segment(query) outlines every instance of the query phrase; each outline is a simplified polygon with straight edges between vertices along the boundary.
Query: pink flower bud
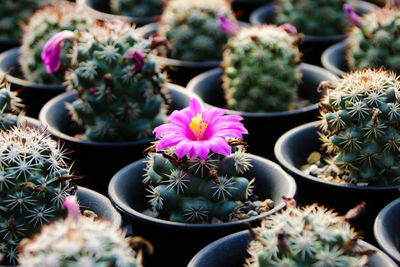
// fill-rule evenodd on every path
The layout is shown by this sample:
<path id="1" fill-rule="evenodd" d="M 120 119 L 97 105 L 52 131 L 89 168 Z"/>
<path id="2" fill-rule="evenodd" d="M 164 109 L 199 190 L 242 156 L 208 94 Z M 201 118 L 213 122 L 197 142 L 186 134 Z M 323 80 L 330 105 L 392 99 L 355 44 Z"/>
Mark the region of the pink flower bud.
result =
<path id="1" fill-rule="evenodd" d="M 354 12 L 352 6 L 349 4 L 344 4 L 344 6 L 343 7 L 348 19 L 350 24 L 357 27 L 361 27 L 362 25 L 362 21 L 360 16 Z"/>
<path id="2" fill-rule="evenodd" d="M 43 62 L 46 66 L 46 72 L 50 73 L 54 72 L 58 70 L 60 66 L 60 55 L 61 45 L 63 41 L 68 40 L 72 40 L 76 39 L 76 38 L 75 34 L 71 31 L 63 30 L 65 31 L 60 32 L 56 34 L 47 41 L 42 51 L 41 56 Z"/>
<path id="3" fill-rule="evenodd" d="M 131 48 L 129 49 L 128 49 L 124 56 L 124 58 L 131 60 L 135 67 L 135 69 L 137 72 L 141 72 L 143 68 L 145 63 L 145 59 L 143 55 L 139 51 L 132 48 Z"/>
<path id="4" fill-rule="evenodd" d="M 63 207 L 67 209 L 68 211 L 68 218 L 70 218 L 76 221 L 78 221 L 81 214 L 80 213 L 79 204 L 78 206 L 77 197 L 74 195 L 70 195 L 66 197 L 64 202 L 63 203 Z"/>
<path id="5" fill-rule="evenodd" d="M 219 27 L 222 32 L 229 35 L 235 35 L 239 30 L 239 26 L 227 19 L 224 15 L 220 14 L 217 15 L 219 22 Z"/>

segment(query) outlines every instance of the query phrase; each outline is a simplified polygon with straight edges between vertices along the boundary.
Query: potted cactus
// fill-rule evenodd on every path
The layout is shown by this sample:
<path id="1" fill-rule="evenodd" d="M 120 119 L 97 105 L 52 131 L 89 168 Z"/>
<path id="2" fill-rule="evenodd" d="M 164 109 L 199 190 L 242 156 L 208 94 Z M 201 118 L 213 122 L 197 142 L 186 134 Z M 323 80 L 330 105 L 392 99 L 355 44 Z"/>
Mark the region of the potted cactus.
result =
<path id="1" fill-rule="evenodd" d="M 294 1 L 286 0 L 276 0 L 275 3 L 271 3 L 257 9 L 250 15 L 250 21 L 252 24 L 277 23 L 278 25 L 288 23 L 294 25 L 300 33 L 304 34 L 304 43 L 299 47 L 303 54 L 304 62 L 316 65 L 321 65 L 320 61 L 320 57 L 323 51 L 331 45 L 344 39 L 347 22 L 346 16 L 343 12 L 343 5 L 347 2 L 355 6 L 357 12 L 361 13 L 365 13 L 373 10 L 378 7 L 372 4 L 363 1 L 353 0 L 348 1 L 342 0 L 329 0 L 320 2 L 299 0 Z"/>
<path id="2" fill-rule="evenodd" d="M 30 116 L 37 117 L 42 106 L 51 98 L 65 91 L 65 86 L 61 85 L 64 81 L 64 75 L 69 63 L 69 59 L 64 57 L 57 72 L 52 74 L 42 61 L 42 50 L 47 40 L 56 33 L 63 30 L 70 30 L 70 31 L 86 29 L 95 23 L 95 20 L 80 8 L 80 5 L 64 1 L 60 1 L 52 5 L 43 7 L 35 12 L 29 19 L 23 28 L 24 32 L 22 39 L 22 46 L 18 48 L 14 48 L 4 52 L 0 56 L 0 73 L 6 73 L 7 80 L 11 83 L 12 90 L 21 90 L 20 96 L 24 99 L 27 107 L 26 113 Z M 71 46 L 67 43 L 60 48 L 60 53 L 67 54 Z"/>
<path id="3" fill-rule="evenodd" d="M 261 227 L 233 234 L 210 244 L 199 252 L 189 263 L 188 267 L 213 266 L 239 266 L 245 264 L 249 266 L 368 266 L 373 267 L 384 266 L 393 267 L 397 265 L 386 255 L 373 246 L 364 241 L 360 240 L 360 236 L 351 226 L 349 221 L 365 208 L 360 205 L 351 210 L 344 216 L 340 216 L 332 210 L 314 204 L 302 208 L 287 206 L 286 210 L 270 216 L 262 223 Z"/>
<path id="4" fill-rule="evenodd" d="M 164 84 L 164 77 L 155 61 L 149 55 L 152 48 L 152 42 L 141 38 L 130 25 L 121 21 L 113 21 L 102 25 L 93 26 L 90 31 L 75 33 L 68 31 L 61 31 L 48 41 L 43 51 L 45 64 L 53 71 L 57 71 L 61 55 L 57 53 L 55 43 L 59 45 L 64 41 L 71 41 L 73 45 L 70 55 L 75 57 L 66 76 L 66 82 L 70 91 L 55 98 L 47 103 L 43 108 L 39 116 L 42 123 L 47 126 L 50 133 L 64 141 L 74 152 L 71 157 L 76 160 L 76 168 L 78 173 L 82 174 L 87 178 L 81 181 L 86 186 L 106 194 L 108 180 L 116 171 L 129 162 L 141 157 L 141 153 L 151 140 L 151 130 L 158 125 L 163 123 L 170 103 L 170 109 L 185 105 L 190 99 L 189 94 L 179 87 L 171 84 Z"/>
<path id="5" fill-rule="evenodd" d="M 300 63 L 300 53 L 297 45 L 298 39 L 295 28 L 290 25 L 284 25 L 280 27 L 273 25 L 253 25 L 255 26 L 241 28 L 238 33 L 230 38 L 223 52 L 222 68 L 211 70 L 193 78 L 186 87 L 197 94 L 208 104 L 229 109 L 229 114 L 239 114 L 245 118 L 245 125 L 252 134 L 247 138 L 249 145 L 249 151 L 256 154 L 271 157 L 274 143 L 277 138 L 287 130 L 304 122 L 314 120 L 317 115 L 317 107 L 316 103 L 322 95 L 317 89 L 319 83 L 324 80 L 332 81 L 336 79 L 334 75 L 323 69 L 315 66 Z M 267 132 L 260 128 L 270 124 L 275 126 Z M 259 140 L 264 140 L 260 144 Z"/>
<path id="6" fill-rule="evenodd" d="M 372 223 L 379 211 L 389 202 L 398 197 L 399 182 L 398 177 L 397 149 L 398 143 L 397 112 L 400 83 L 395 74 L 380 70 L 365 69 L 348 74 L 335 83 L 324 83 L 320 85 L 327 88 L 327 93 L 320 105 L 320 121 L 308 123 L 291 130 L 280 137 L 275 146 L 275 155 L 280 164 L 291 174 L 295 177 L 300 186 L 299 197 L 308 203 L 317 201 L 327 205 L 334 206 L 340 211 L 346 210 L 352 205 L 361 201 L 367 202 L 368 211 L 360 223 L 360 228 L 367 232 L 367 236 L 371 235 Z M 316 153 L 310 154 L 322 150 L 327 154 L 321 156 Z"/>
<path id="7" fill-rule="evenodd" d="M 369 67 L 379 68 L 383 66 L 387 69 L 398 73 L 400 69 L 400 61 L 399 54 L 400 48 L 397 44 L 396 33 L 400 28 L 400 22 L 399 7 L 396 1 L 389 1 L 385 7 L 377 9 L 361 17 L 355 14 L 350 4 L 344 8 L 352 25 L 348 31 L 346 39 L 344 41 L 330 47 L 324 52 L 321 58 L 324 67 L 339 75 L 342 75 L 349 70 L 354 70 Z"/>
<path id="8" fill-rule="evenodd" d="M 296 186 L 290 176 L 286 175 L 275 163 L 260 157 L 245 153 L 243 149 L 242 134 L 247 132 L 237 115 L 224 115 L 226 110 L 213 107 L 202 107 L 196 99 L 192 99 L 189 107 L 173 112 L 168 119 L 170 123 L 164 124 L 154 129 L 155 135 L 161 139 L 149 148 L 149 157 L 129 164 L 114 175 L 109 185 L 109 195 L 111 200 L 133 226 L 133 231 L 149 240 L 155 247 L 154 264 L 173 264 L 183 266 L 197 250 L 207 243 L 229 233 L 242 229 L 248 223 L 256 223 L 258 219 L 278 211 L 284 204 L 279 196 L 284 192 L 294 195 Z"/>

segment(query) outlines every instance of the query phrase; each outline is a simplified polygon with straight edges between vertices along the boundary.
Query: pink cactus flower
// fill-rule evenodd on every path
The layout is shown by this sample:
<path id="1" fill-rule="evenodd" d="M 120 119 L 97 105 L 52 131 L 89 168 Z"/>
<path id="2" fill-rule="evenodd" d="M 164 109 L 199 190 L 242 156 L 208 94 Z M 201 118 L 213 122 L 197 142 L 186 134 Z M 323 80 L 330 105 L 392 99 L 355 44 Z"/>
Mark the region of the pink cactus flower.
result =
<path id="1" fill-rule="evenodd" d="M 239 26 L 232 22 L 223 15 L 222 14 L 218 14 L 217 16 L 219 21 L 219 27 L 222 32 L 229 35 L 235 35 L 239 30 L 240 29 Z"/>
<path id="2" fill-rule="evenodd" d="M 63 203 L 63 207 L 67 209 L 68 211 L 68 218 L 69 218 L 75 221 L 78 221 L 81 215 L 77 199 L 78 198 L 74 195 L 70 195 L 66 197 L 64 202 Z"/>
<path id="3" fill-rule="evenodd" d="M 297 31 L 296 27 L 290 24 L 284 24 L 280 26 L 280 27 L 288 33 L 294 35 L 298 34 L 297 33 Z"/>
<path id="4" fill-rule="evenodd" d="M 350 24 L 357 27 L 361 27 L 362 25 L 362 20 L 360 16 L 354 12 L 352 6 L 349 4 L 344 4 L 344 6 L 343 7 L 348 19 Z"/>
<path id="5" fill-rule="evenodd" d="M 145 58 L 139 51 L 134 49 L 135 48 L 131 48 L 129 49 L 128 49 L 124 56 L 124 58 L 131 60 L 135 67 L 135 69 L 137 72 L 141 72 L 144 66 L 145 62 Z"/>
<path id="6" fill-rule="evenodd" d="M 42 51 L 41 56 L 43 62 L 46 66 L 46 72 L 48 73 L 52 73 L 58 70 L 60 66 L 60 57 L 61 45 L 63 41 L 68 40 L 72 40 L 76 39 L 76 38 L 75 34 L 71 31 L 64 30 L 56 34 L 50 39 L 47 41 Z"/>
<path id="7" fill-rule="evenodd" d="M 212 107 L 202 107 L 196 98 L 190 100 L 190 106 L 181 110 L 173 112 L 168 118 L 169 123 L 161 125 L 155 128 L 153 132 L 157 138 L 161 138 L 156 148 L 159 151 L 169 147 L 175 146 L 175 152 L 179 159 L 186 155 L 190 158 L 199 157 L 204 160 L 212 150 L 216 154 L 231 155 L 231 148 L 226 138 L 238 138 L 242 139 L 242 134 L 247 134 L 248 132 L 240 121 L 244 118 L 237 115 L 225 115 L 228 110 Z"/>

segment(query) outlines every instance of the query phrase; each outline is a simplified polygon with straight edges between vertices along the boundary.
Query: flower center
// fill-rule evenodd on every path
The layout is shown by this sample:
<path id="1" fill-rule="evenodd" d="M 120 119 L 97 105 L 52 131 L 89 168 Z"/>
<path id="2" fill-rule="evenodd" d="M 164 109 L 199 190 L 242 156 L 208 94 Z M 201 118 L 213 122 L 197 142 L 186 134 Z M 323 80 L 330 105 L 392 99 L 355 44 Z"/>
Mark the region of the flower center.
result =
<path id="1" fill-rule="evenodd" d="M 201 114 L 199 113 L 194 117 L 193 117 L 190 124 L 189 125 L 190 128 L 196 137 L 197 140 L 199 140 L 202 136 L 208 125 L 207 123 L 204 123 L 204 119 L 203 119 Z"/>

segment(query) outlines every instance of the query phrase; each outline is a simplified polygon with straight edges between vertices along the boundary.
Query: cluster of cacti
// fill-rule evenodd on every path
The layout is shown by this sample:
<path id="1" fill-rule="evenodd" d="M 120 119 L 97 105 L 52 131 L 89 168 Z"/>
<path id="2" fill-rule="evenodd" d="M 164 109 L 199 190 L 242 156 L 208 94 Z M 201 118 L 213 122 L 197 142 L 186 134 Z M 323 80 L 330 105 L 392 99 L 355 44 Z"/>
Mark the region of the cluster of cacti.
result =
<path id="1" fill-rule="evenodd" d="M 375 67 L 379 68 L 383 66 L 388 69 L 398 72 L 400 71 L 400 40 L 399 36 L 400 26 L 400 8 L 386 8 L 376 9 L 360 18 L 360 25 L 355 25 L 350 28 L 346 42 L 346 60 L 348 65 L 351 70 L 361 69 L 367 67 Z"/>
<path id="2" fill-rule="evenodd" d="M 115 14 L 126 16 L 135 17 L 149 17 L 161 14 L 162 10 L 163 0 L 110 0 L 110 5 L 111 11 Z"/>
<path id="3" fill-rule="evenodd" d="M 307 266 L 311 267 L 334 266 L 355 266 L 359 267 L 367 265 L 368 259 L 367 254 L 374 252 L 370 250 L 361 250 L 357 243 L 359 236 L 352 228 L 348 222 L 349 216 L 339 216 L 331 210 L 314 204 L 303 208 L 292 207 L 288 207 L 282 212 L 267 217 L 260 227 L 250 231 L 250 235 L 253 239 L 250 243 L 248 250 L 251 258 L 247 259 L 248 266 L 257 266 L 261 267 L 278 266 Z M 358 213 L 364 209 L 364 205 L 359 205 L 352 213 Z"/>
<path id="4" fill-rule="evenodd" d="M 128 141 L 141 139 L 149 137 L 153 128 L 164 122 L 166 110 L 166 97 L 163 87 L 164 77 L 156 63 L 149 55 L 151 49 L 158 45 L 149 40 L 145 40 L 139 36 L 129 24 L 115 21 L 102 25 L 97 25 L 87 32 L 81 32 L 74 45 L 72 54 L 73 62 L 71 69 L 66 76 L 68 89 L 77 91 L 79 98 L 72 103 L 68 103 L 67 107 L 72 114 L 72 119 L 84 128 L 83 139 L 102 141 Z"/>
<path id="5" fill-rule="evenodd" d="M 298 30 L 298 31 L 307 35 L 330 35 L 343 34 L 347 25 L 347 21 L 343 9 L 343 5 L 347 2 L 344 0 L 276 0 L 276 20 L 277 24 L 283 24 L 288 23 L 294 25 Z"/>
<path id="6" fill-rule="evenodd" d="M 228 105 L 232 109 L 251 112 L 262 112 L 283 111 L 288 110 L 291 105 L 294 105 L 297 95 L 297 87 L 300 82 L 302 74 L 297 67 L 300 59 L 300 54 L 297 44 L 297 35 L 289 33 L 283 27 L 279 27 L 272 25 L 258 25 L 255 26 L 243 28 L 235 35 L 229 39 L 228 43 L 223 52 L 223 60 L 222 64 L 223 70 L 223 87 Z"/>
<path id="7" fill-rule="evenodd" d="M 337 166 L 343 173 L 343 178 L 352 184 L 361 182 L 371 185 L 377 185 L 384 186 L 396 184 L 400 184 L 400 159 L 399 155 L 400 135 L 400 82 L 395 74 L 383 70 L 366 69 L 349 73 L 335 83 L 324 83 L 320 86 L 327 88 L 327 93 L 320 105 L 321 120 L 320 125 L 321 130 L 320 137 L 327 152 L 332 158 L 331 163 Z"/>
<path id="8" fill-rule="evenodd" d="M 30 266 L 34 267 L 45 266 L 123 266 L 138 267 L 142 266 L 142 252 L 136 253 L 131 247 L 131 243 L 134 242 L 134 238 L 125 238 L 125 233 L 117 226 L 106 220 L 78 215 L 72 216 L 69 214 L 65 220 L 59 220 L 43 227 L 40 233 L 29 240 L 23 240 L 21 244 L 19 261 L 21 266 Z M 75 212 L 79 213 L 79 209 Z"/>
<path id="9" fill-rule="evenodd" d="M 23 105 L 20 98 L 17 97 L 17 93 L 10 90 L 10 85 L 5 79 L 4 75 L 0 80 L 0 129 L 5 130 L 10 128 L 10 127 L 18 124 L 18 116 L 14 114 L 18 112 Z"/>
<path id="10" fill-rule="evenodd" d="M 35 12 L 29 20 L 27 25 L 24 28 L 24 32 L 19 60 L 25 79 L 36 83 L 53 84 L 61 84 L 64 80 L 64 75 L 70 63 L 71 58 L 63 56 L 61 61 L 59 70 L 54 73 L 48 73 L 45 66 L 42 61 L 41 54 L 47 40 L 56 33 L 63 30 L 83 30 L 87 29 L 96 22 L 80 6 L 74 3 L 59 1 L 58 3 L 41 9 Z M 62 55 L 68 54 L 68 50 L 72 48 L 70 43 L 65 43 L 61 50 Z"/>
<path id="11" fill-rule="evenodd" d="M 237 22 L 231 10 L 230 5 L 226 0 L 208 0 L 198 1 L 176 0 L 170 0 L 167 4 L 162 14 L 161 19 L 159 24 L 158 35 L 164 37 L 168 40 L 172 47 L 171 58 L 183 60 L 194 61 L 221 60 L 222 54 L 222 48 L 228 39 L 228 35 L 220 29 L 218 16 L 223 16 L 231 21 Z"/>
<path id="12" fill-rule="evenodd" d="M 0 159 L 1 163 L 0 172 L 0 264 L 16 264 L 17 246 L 21 239 L 29 236 L 39 231 L 42 225 L 57 218 L 64 213 L 60 208 L 65 198 L 74 188 L 71 182 L 70 170 L 64 161 L 65 156 L 58 143 L 53 140 L 45 133 L 35 128 L 23 127 L 14 127 L 10 130 L 0 133 Z"/>
<path id="13" fill-rule="evenodd" d="M 18 39 L 21 37 L 22 33 L 21 27 L 28 19 L 31 14 L 37 9 L 44 5 L 48 4 L 53 0 L 4 0 L 1 2 L 0 17 L 0 38 L 9 39 Z"/>

